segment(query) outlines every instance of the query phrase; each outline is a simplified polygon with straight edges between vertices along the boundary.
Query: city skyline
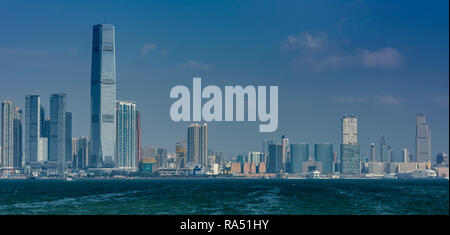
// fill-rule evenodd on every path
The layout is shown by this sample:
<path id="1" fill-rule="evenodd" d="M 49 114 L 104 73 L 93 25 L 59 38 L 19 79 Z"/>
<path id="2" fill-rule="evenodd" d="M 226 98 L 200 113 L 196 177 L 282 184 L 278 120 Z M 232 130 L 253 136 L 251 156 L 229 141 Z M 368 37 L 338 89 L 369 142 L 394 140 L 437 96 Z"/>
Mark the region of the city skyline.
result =
<path id="1" fill-rule="evenodd" d="M 255 123 L 207 123 L 212 133 L 208 136 L 210 149 L 225 151 L 228 156 L 260 150 L 262 141 L 273 136 L 278 140 L 281 135 L 289 136 L 290 143 L 305 142 L 311 144 L 329 142 L 333 144 L 336 152 L 340 143 L 340 117 L 346 113 L 358 115 L 361 129 L 358 134 L 361 155 L 370 156 L 369 143 L 378 143 L 382 135 L 398 156 L 404 146 L 413 154 L 415 147 L 415 113 L 426 113 L 429 126 L 433 129 L 432 158 L 439 152 L 448 152 L 448 49 L 441 56 L 432 45 L 425 49 L 418 46 L 430 41 L 421 37 L 412 40 L 408 45 L 382 37 L 382 43 L 378 44 L 363 37 L 358 37 L 349 29 L 358 16 L 353 12 L 347 21 L 343 20 L 343 35 L 354 36 L 350 42 L 360 48 L 369 47 L 369 55 L 374 56 L 385 53 L 400 53 L 404 58 L 402 66 L 385 67 L 371 60 L 373 68 L 356 68 L 357 72 L 346 70 L 334 70 L 323 73 L 310 72 L 306 73 L 291 72 L 285 54 L 303 48 L 304 39 L 316 39 L 317 45 L 321 42 L 334 43 L 336 35 L 324 28 L 324 23 L 314 18 L 311 28 L 288 26 L 279 31 L 279 37 L 253 44 L 244 41 L 232 44 L 239 49 L 250 45 L 261 52 L 262 58 L 246 57 L 250 62 L 243 62 L 244 67 L 225 61 L 234 58 L 218 45 L 218 39 L 213 37 L 214 43 L 187 41 L 196 50 L 201 51 L 196 59 L 191 51 L 178 52 L 172 43 L 181 43 L 177 33 L 164 31 L 161 27 L 142 27 L 140 31 L 128 20 L 105 13 L 69 24 L 62 31 L 72 36 L 56 44 L 44 26 L 36 26 L 48 41 L 39 46 L 32 44 L 24 32 L 17 32 L 10 26 L 5 26 L 9 36 L 0 39 L 0 70 L 3 84 L 9 84 L 0 88 L 0 100 L 10 99 L 17 106 L 24 110 L 24 94 L 41 94 L 43 107 L 49 112 L 48 96 L 59 91 L 66 93 L 68 105 L 73 114 L 73 136 L 89 136 L 89 104 L 90 52 L 91 26 L 99 22 L 107 22 L 116 25 L 119 43 L 117 54 L 119 94 L 118 99 L 129 97 L 136 101 L 142 114 L 142 145 L 162 146 L 173 152 L 177 141 L 185 138 L 185 128 L 189 123 L 175 123 L 170 120 L 169 113 L 170 104 L 169 93 L 170 87 L 182 83 L 189 87 L 191 78 L 200 75 L 205 84 L 232 85 L 242 84 L 261 85 L 279 85 L 280 125 L 277 132 L 270 134 L 259 134 Z M 16 66 L 10 66 L 12 62 L 24 59 L 30 53 L 32 58 L 41 58 L 21 73 Z M 431 66 L 414 66 L 423 60 L 416 59 L 426 52 L 436 56 L 441 60 Z M 440 23 L 430 30 L 445 28 L 434 40 L 448 42 L 448 23 Z M 45 69 L 46 61 L 55 65 L 55 72 L 66 69 L 64 76 L 56 76 Z M 428 25 L 435 23 L 443 15 L 437 15 L 417 28 L 425 33 Z M 42 54 L 40 50 L 56 51 L 61 49 L 60 53 L 69 53 L 73 58 L 67 60 L 66 55 Z M 19 42 L 29 44 L 29 51 L 21 49 L 11 38 L 20 38 Z M 324 87 L 329 95 L 319 96 L 306 90 L 317 90 Z M 287 64 L 274 63 L 269 65 L 264 56 L 272 57 Z M 222 53 L 210 55 L 205 51 L 216 47 Z M 405 27 L 400 19 L 388 29 Z M 234 13 L 250 25 L 256 25 L 238 12 Z M 207 9 L 219 8 L 224 3 L 207 5 Z M 385 29 L 375 28 L 367 33 L 383 33 Z M 397 10 L 399 3 L 392 3 L 386 9 Z M 242 36 L 248 35 L 242 32 L 242 27 L 232 31 Z M 336 77 L 346 78 L 343 85 L 336 82 Z M 73 45 L 73 51 L 68 52 L 60 48 Z M 234 136 L 236 131 L 245 141 L 238 141 Z M 288 3 L 298 10 L 302 8 L 296 3 Z M 408 35 L 395 34 L 398 41 Z M 366 7 L 376 9 L 379 5 L 372 3 Z M 267 68 L 273 67 L 276 69 L 259 70 L 263 64 Z M 413 49 L 423 50 L 418 54 L 408 51 Z M 440 50 L 449 48 L 446 44 L 440 44 Z M 220 22 L 220 17 L 212 17 L 213 22 Z M 407 18 L 414 13 L 416 9 L 412 7 Z M 313 31 L 326 31 L 325 36 Z M 254 34 L 261 36 L 261 31 L 255 30 Z M 438 6 L 433 6 L 434 11 L 439 13 Z M 267 10 L 262 2 L 260 10 Z M 286 17 L 294 17 L 289 10 Z M 203 37 L 207 31 L 198 31 Z M 197 18 L 192 21 L 203 25 Z M 61 62 L 55 61 L 58 56 L 62 58 Z M 66 12 L 74 14 L 71 10 L 64 8 Z M 16 17 L 5 13 L 5 17 Z M 361 49 L 361 53 L 367 53 L 366 49 Z M 22 21 L 15 21 L 16 27 Z M 348 89 L 343 86 L 351 83 Z M 370 9 L 367 15 L 372 17 Z M 367 78 L 356 80 L 360 76 Z M 189 14 L 179 9 L 182 14 Z M 268 52 L 263 47 L 271 48 Z M 11 3 L 9 7 L 16 7 Z"/>

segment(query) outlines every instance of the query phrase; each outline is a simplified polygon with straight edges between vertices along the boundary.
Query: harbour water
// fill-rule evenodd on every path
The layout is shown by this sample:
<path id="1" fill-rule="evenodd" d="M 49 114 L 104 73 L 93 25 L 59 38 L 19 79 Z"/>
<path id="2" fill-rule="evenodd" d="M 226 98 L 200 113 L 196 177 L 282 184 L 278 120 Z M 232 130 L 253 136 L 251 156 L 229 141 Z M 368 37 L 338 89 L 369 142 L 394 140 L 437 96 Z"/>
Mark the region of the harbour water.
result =
<path id="1" fill-rule="evenodd" d="M 0 180 L 0 214 L 297 214 L 304 215 L 367 214 L 374 215 L 397 214 L 401 215 L 410 214 L 449 214 L 449 180 L 400 180 L 394 179 L 354 180 L 348 179 L 342 180 L 332 179 L 328 180 L 260 179 L 160 179 L 138 180 L 75 180 L 70 182 L 61 180 Z"/>

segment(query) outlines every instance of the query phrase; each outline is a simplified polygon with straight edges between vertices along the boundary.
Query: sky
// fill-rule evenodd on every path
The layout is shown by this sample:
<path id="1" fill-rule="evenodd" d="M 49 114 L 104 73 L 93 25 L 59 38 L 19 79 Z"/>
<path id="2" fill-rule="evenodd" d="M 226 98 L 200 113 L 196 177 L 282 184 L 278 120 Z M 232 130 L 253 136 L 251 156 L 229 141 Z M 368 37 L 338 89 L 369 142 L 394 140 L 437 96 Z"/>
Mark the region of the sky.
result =
<path id="1" fill-rule="evenodd" d="M 340 138 L 340 119 L 345 113 L 358 116 L 358 132 L 362 155 L 369 155 L 369 143 L 375 142 L 378 150 L 382 134 L 397 155 L 404 146 L 414 153 L 415 113 L 425 113 L 431 129 L 432 157 L 439 152 L 449 152 L 449 2 L 444 0 L 428 1 L 321 1 L 69 1 L 0 1 L 0 100 L 12 100 L 16 106 L 24 108 L 25 94 L 39 94 L 48 116 L 50 95 L 59 92 L 67 93 L 67 110 L 73 114 L 73 137 L 88 136 L 90 131 L 90 75 L 92 26 L 101 23 L 115 24 L 116 30 L 117 99 L 135 101 L 142 116 L 142 144 L 166 147 L 169 152 L 174 152 L 176 142 L 186 138 L 188 122 L 173 122 L 170 117 L 170 106 L 175 100 L 169 98 L 171 87 L 182 85 L 192 88 L 192 77 L 202 77 L 202 86 L 215 85 L 223 90 L 225 85 L 279 86 L 279 120 L 277 132 L 259 133 L 259 122 L 208 122 L 208 147 L 216 151 L 222 151 L 231 156 L 252 151 L 261 151 L 263 140 L 274 136 L 278 142 L 284 133 L 292 143 L 305 142 L 311 144 L 330 142 L 338 153 Z"/>

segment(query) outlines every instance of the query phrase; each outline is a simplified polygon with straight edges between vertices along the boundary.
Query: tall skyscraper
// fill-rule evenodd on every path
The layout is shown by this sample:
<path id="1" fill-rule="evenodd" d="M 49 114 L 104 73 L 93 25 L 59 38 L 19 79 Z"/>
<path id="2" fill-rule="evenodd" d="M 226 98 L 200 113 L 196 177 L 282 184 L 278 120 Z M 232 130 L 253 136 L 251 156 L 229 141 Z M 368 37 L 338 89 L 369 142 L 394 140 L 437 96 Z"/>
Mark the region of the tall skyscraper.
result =
<path id="1" fill-rule="evenodd" d="M 383 135 L 380 140 L 380 154 L 381 162 L 390 162 L 389 149 L 389 147 L 388 147 L 385 139 Z"/>
<path id="2" fill-rule="evenodd" d="M 116 135 L 115 113 L 116 101 L 116 72 L 115 49 L 115 29 L 113 25 L 107 24 L 101 24 L 93 26 L 92 56 L 91 73 L 91 137 L 92 151 L 91 153 L 97 167 L 114 167 Z"/>
<path id="3" fill-rule="evenodd" d="M 50 149 L 49 161 L 57 164 L 58 174 L 63 175 L 67 167 L 66 162 L 66 105 L 66 94 L 60 93 L 51 95 L 50 100 L 50 141 L 49 145 Z"/>
<path id="4" fill-rule="evenodd" d="M 406 148 L 402 148 L 402 154 L 403 162 L 409 162 L 409 158 L 408 149 Z"/>
<path id="5" fill-rule="evenodd" d="M 42 117 L 40 111 L 41 113 L 40 96 L 38 95 L 27 95 L 25 98 L 25 157 L 25 161 L 27 165 L 38 162 L 39 142 L 39 138 L 41 135 L 42 130 L 41 129 L 41 122 L 40 118 Z M 46 136 L 47 138 L 50 136 Z"/>
<path id="6" fill-rule="evenodd" d="M 2 167 L 7 168 L 12 168 L 14 160 L 14 109 L 13 102 L 8 100 L 2 101 L 2 107 L 1 114 L 2 118 L 1 123 L 1 135 L 2 139 L 1 140 L 2 151 L 0 163 Z"/>
<path id="7" fill-rule="evenodd" d="M 291 158 L 290 168 L 289 172 L 292 173 L 303 173 L 302 170 L 302 166 L 303 162 L 305 162 L 309 160 L 309 149 L 308 144 L 304 143 L 300 143 L 296 144 L 290 144 Z"/>
<path id="8" fill-rule="evenodd" d="M 176 149 L 176 155 L 177 167 L 182 168 L 186 167 L 185 166 L 186 158 L 185 159 L 186 153 L 185 141 L 181 142 L 176 143 L 175 151 Z"/>
<path id="9" fill-rule="evenodd" d="M 333 148 L 331 143 L 325 143 L 321 144 L 315 144 L 314 146 L 315 158 L 315 162 L 321 162 L 322 164 L 322 174 L 332 174 L 333 172 Z"/>
<path id="10" fill-rule="evenodd" d="M 341 121 L 342 131 L 341 157 L 341 174 L 360 174 L 361 170 L 360 159 L 360 147 L 357 141 L 358 132 L 357 131 L 357 117 L 352 115 L 344 115 Z"/>
<path id="11" fill-rule="evenodd" d="M 358 142 L 357 122 L 357 117 L 353 115 L 344 115 L 342 118 L 342 144 L 357 144 Z"/>
<path id="12" fill-rule="evenodd" d="M 39 121 L 40 137 L 44 137 L 46 136 L 42 136 L 44 135 L 45 123 L 46 118 L 45 117 L 45 110 L 43 106 L 41 104 L 40 106 L 40 111 L 39 115 L 40 115 Z"/>
<path id="13" fill-rule="evenodd" d="M 136 169 L 137 165 L 136 152 L 136 106 L 134 102 L 118 101 L 116 108 L 116 126 L 116 154 L 115 152 L 116 160 L 115 158 L 116 167 L 123 168 Z"/>
<path id="14" fill-rule="evenodd" d="M 263 141 L 262 147 L 262 151 L 265 155 L 265 161 L 267 161 L 269 153 L 269 145 L 274 144 L 275 144 L 275 139 L 273 136 L 272 138 L 266 139 Z"/>
<path id="15" fill-rule="evenodd" d="M 267 172 L 270 173 L 280 173 L 283 167 L 282 156 L 283 158 L 283 145 L 279 144 L 273 144 L 269 145 L 269 152 L 268 167 Z"/>
<path id="16" fill-rule="evenodd" d="M 416 150 L 416 161 L 419 162 L 431 162 L 431 132 L 429 127 L 427 123 L 426 122 L 426 118 L 424 114 L 420 113 L 416 115 L 416 140 L 415 144 Z"/>
<path id="17" fill-rule="evenodd" d="M 38 151 L 37 162 L 40 162 L 38 163 L 43 164 L 48 161 L 48 152 L 49 154 L 48 145 L 48 138 L 42 137 L 40 137 L 38 141 Z"/>
<path id="18" fill-rule="evenodd" d="M 377 162 L 375 148 L 375 143 L 370 143 L 370 152 L 371 156 L 370 161 L 375 162 Z"/>
<path id="19" fill-rule="evenodd" d="M 72 160 L 72 151 L 73 153 L 72 144 L 72 113 L 70 112 L 66 112 L 65 123 L 66 127 L 65 125 L 65 161 L 71 164 Z"/>
<path id="20" fill-rule="evenodd" d="M 139 167 L 139 163 L 141 162 L 141 141 L 141 113 L 138 111 L 136 111 L 136 150 L 136 167 Z"/>
<path id="21" fill-rule="evenodd" d="M 191 162 L 195 164 L 204 165 L 202 166 L 207 167 L 207 123 L 201 124 L 194 123 L 188 126 L 187 137 L 187 162 Z"/>
<path id="22" fill-rule="evenodd" d="M 14 134 L 13 132 L 14 140 L 14 150 L 13 167 L 15 170 L 19 170 L 23 167 L 22 166 L 23 149 L 22 146 L 23 141 L 22 138 L 22 110 L 21 110 L 17 107 L 15 107 L 14 110 L 13 128 Z"/>

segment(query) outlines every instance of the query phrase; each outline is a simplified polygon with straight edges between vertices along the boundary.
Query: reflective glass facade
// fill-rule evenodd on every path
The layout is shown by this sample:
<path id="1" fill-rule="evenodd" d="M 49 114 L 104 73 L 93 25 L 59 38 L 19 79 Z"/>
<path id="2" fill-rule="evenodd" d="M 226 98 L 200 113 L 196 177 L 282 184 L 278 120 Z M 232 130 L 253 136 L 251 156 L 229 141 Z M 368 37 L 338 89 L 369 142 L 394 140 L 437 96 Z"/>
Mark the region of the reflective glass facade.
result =
<path id="1" fill-rule="evenodd" d="M 117 141 L 116 146 L 116 166 L 120 168 L 137 168 L 136 143 L 136 105 L 131 102 L 118 101 L 116 109 L 117 111 L 116 115 L 117 121 L 116 119 L 117 130 L 116 137 Z"/>
<path id="2" fill-rule="evenodd" d="M 115 155 L 116 132 L 115 127 L 116 85 L 115 39 L 115 30 L 113 25 L 107 24 L 101 24 L 93 26 L 92 58 L 91 71 L 91 148 L 92 147 L 90 167 L 115 167 Z"/>

